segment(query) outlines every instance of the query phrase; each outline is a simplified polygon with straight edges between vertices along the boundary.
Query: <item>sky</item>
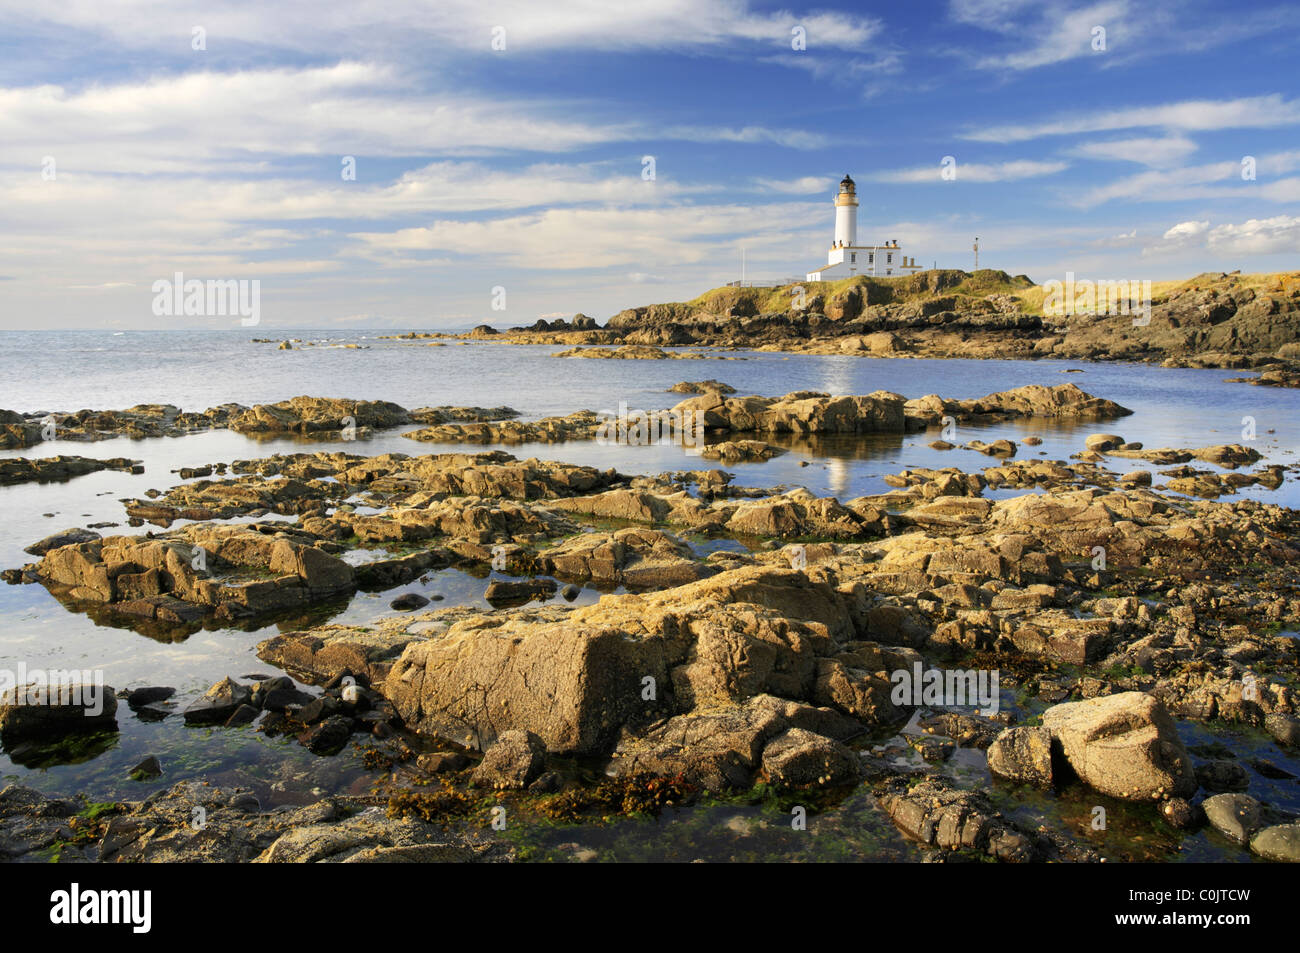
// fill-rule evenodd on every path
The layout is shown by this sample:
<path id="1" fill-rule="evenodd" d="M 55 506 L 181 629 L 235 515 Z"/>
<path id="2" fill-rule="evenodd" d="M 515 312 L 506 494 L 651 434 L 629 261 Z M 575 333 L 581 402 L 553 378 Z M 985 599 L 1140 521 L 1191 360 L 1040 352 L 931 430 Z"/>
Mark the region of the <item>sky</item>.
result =
<path id="1" fill-rule="evenodd" d="M 1300 5 L 1111 0 L 1089 3 L 988 0 L 796 6 L 727 0 L 568 2 L 457 0 L 192 2 L 188 0 L 0 0 L 0 328 L 237 328 L 237 316 L 165 314 L 159 281 L 242 281 L 257 289 L 262 328 L 463 328 L 486 322 L 502 328 L 583 312 L 602 321 L 626 307 L 687 299 L 739 277 L 789 279 L 824 263 L 833 232 L 833 194 L 846 171 L 858 182 L 860 243 L 894 241 L 920 264 L 971 270 L 976 237 L 982 265 L 1035 279 L 1179 280 L 1206 271 L 1300 269 Z"/>

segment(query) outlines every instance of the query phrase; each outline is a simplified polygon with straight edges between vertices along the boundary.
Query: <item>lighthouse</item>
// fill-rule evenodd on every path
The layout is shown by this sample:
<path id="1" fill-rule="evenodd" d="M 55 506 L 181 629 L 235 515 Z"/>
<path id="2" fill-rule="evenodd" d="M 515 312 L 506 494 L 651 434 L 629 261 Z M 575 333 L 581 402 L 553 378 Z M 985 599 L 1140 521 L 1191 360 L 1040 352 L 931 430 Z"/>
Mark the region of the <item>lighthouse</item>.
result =
<path id="1" fill-rule="evenodd" d="M 889 276 L 914 272 L 920 269 L 913 258 L 903 256 L 897 239 L 876 245 L 857 245 L 857 216 L 859 205 L 855 181 L 846 173 L 839 185 L 839 190 L 834 200 L 835 212 L 834 238 L 828 254 L 827 265 L 807 273 L 806 281 L 832 281 L 860 274 L 875 276 Z"/>
<path id="2" fill-rule="evenodd" d="M 841 247 L 856 247 L 858 202 L 854 180 L 846 174 L 840 185 L 840 189 L 835 201 L 836 216 L 835 221 L 835 243 Z"/>

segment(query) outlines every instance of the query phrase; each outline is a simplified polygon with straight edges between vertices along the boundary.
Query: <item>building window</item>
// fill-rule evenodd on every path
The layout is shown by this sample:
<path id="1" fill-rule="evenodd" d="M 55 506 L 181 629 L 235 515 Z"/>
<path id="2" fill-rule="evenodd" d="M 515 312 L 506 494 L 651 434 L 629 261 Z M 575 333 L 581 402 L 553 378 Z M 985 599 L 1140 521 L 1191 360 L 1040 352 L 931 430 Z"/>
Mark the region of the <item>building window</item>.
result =
<path id="1" fill-rule="evenodd" d="M 874 253 L 869 253 L 868 260 L 868 264 L 873 264 L 874 262 Z"/>
<path id="2" fill-rule="evenodd" d="M 892 253 L 887 255 L 887 264 L 892 264 Z"/>
<path id="3" fill-rule="evenodd" d="M 856 253 L 851 253 L 851 263 L 856 263 Z"/>

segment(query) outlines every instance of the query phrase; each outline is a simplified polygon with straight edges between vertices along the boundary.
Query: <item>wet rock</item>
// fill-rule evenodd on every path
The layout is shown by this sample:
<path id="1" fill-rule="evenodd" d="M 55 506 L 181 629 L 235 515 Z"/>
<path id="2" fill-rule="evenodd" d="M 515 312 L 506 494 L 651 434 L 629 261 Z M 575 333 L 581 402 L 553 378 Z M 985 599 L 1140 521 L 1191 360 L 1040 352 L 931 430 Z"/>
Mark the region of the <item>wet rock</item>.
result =
<path id="1" fill-rule="evenodd" d="M 1234 761 L 1223 759 L 1217 759 L 1196 766 L 1195 773 L 1198 783 L 1206 790 L 1212 792 L 1244 791 L 1248 788 L 1250 781 L 1249 773 L 1243 766 Z"/>
<path id="2" fill-rule="evenodd" d="M 1105 451 L 1120 448 L 1125 442 L 1124 438 L 1118 435 L 1101 433 L 1089 435 L 1085 441 L 1086 449 L 1094 451 Z"/>
<path id="3" fill-rule="evenodd" d="M 227 677 L 209 688 L 204 695 L 189 705 L 182 714 L 187 724 L 199 725 L 224 723 L 240 706 L 251 703 L 252 691 L 248 686 L 240 684 Z"/>
<path id="4" fill-rule="evenodd" d="M 34 555 L 42 556 L 51 551 L 65 546 L 94 541 L 102 538 L 100 534 L 91 530 L 73 527 L 50 535 L 36 543 L 24 548 L 24 552 Z"/>
<path id="5" fill-rule="evenodd" d="M 1125 800 L 1141 801 L 1170 796 L 1188 796 L 1196 790 L 1196 779 L 1189 756 L 1166 709 L 1157 700 L 1141 692 L 1124 693 L 1051 707 L 1043 714 L 1043 726 L 1050 731 L 1072 769 L 1089 786 L 1105 794 Z"/>
<path id="6" fill-rule="evenodd" d="M 445 862 L 468 862 L 477 859 L 479 853 L 466 844 L 452 842 L 434 826 L 410 819 L 386 817 L 380 809 L 370 809 L 357 816 L 335 823 L 316 824 L 290 830 L 282 834 L 262 853 L 254 859 L 253 863 L 341 863 L 390 862 L 426 863 Z"/>
<path id="7" fill-rule="evenodd" d="M 1047 787 L 1053 783 L 1052 755 L 1052 734 L 1046 727 L 1011 727 L 997 736 L 989 746 L 987 752 L 989 770 L 995 775 L 1014 781 Z"/>
<path id="8" fill-rule="evenodd" d="M 230 715 L 223 724 L 226 727 L 232 728 L 250 724 L 255 721 L 259 717 L 261 713 L 259 709 L 247 704 L 241 704 Z"/>
<path id="9" fill-rule="evenodd" d="M 393 599 L 390 603 L 390 608 L 395 610 L 404 611 L 412 611 L 423 607 L 429 605 L 430 600 L 420 594 L 411 592 L 412 593 L 405 593 Z"/>
<path id="10" fill-rule="evenodd" d="M 736 393 L 736 389 L 726 384 L 713 379 L 695 382 L 679 382 L 668 389 L 668 393 L 686 393 L 690 394 L 717 393 L 727 395 Z"/>
<path id="11" fill-rule="evenodd" d="M 115 728 L 117 701 L 114 690 L 108 685 L 76 684 L 62 685 L 30 684 L 0 692 L 0 731 L 6 747 L 22 739 Z"/>
<path id="12" fill-rule="evenodd" d="M 1269 713 L 1265 718 L 1265 726 L 1274 739 L 1280 744 L 1291 747 L 1300 746 L 1300 718 L 1281 712 Z"/>
<path id="13" fill-rule="evenodd" d="M 436 773 L 460 771 L 469 766 L 470 762 L 468 757 L 458 752 L 433 752 L 420 755 L 416 761 L 417 766 L 422 770 L 428 773 Z"/>
<path id="14" fill-rule="evenodd" d="M 1224 793 L 1207 798 L 1201 805 L 1209 823 L 1222 834 L 1237 843 L 1244 845 L 1248 842 L 1252 834 L 1262 826 L 1262 810 L 1257 800 L 1244 794 Z"/>
<path id="15" fill-rule="evenodd" d="M 1160 806 L 1161 815 L 1171 826 L 1183 830 L 1191 830 L 1197 826 L 1201 818 L 1201 811 L 1185 799 L 1176 797 L 1163 801 Z"/>
<path id="16" fill-rule="evenodd" d="M 974 792 L 950 789 L 940 781 L 928 780 L 913 787 L 896 785 L 879 797 L 881 806 L 900 830 L 925 845 L 948 850 L 968 849 L 1007 862 L 1026 862 L 1036 859 L 1037 852 L 1031 839 L 997 816 L 984 798 Z"/>
<path id="17" fill-rule="evenodd" d="M 161 763 L 156 756 L 149 756 L 131 769 L 128 773 L 132 780 L 145 780 L 159 777 L 162 773 Z"/>
<path id="18" fill-rule="evenodd" d="M 536 734 L 521 730 L 511 730 L 502 733 L 488 749 L 482 761 L 472 774 L 474 782 L 479 785 L 496 789 L 524 789 L 541 774 L 545 767 L 546 745 Z"/>
<path id="19" fill-rule="evenodd" d="M 506 580 L 495 579 L 490 582 L 483 597 L 493 606 L 512 606 L 521 605 L 536 599 L 547 599 L 554 595 L 558 584 L 552 579 Z"/>
<path id="20" fill-rule="evenodd" d="M 333 715 L 311 728 L 299 738 L 300 743 L 315 755 L 335 755 L 347 744 L 352 732 L 352 720 L 345 716 Z"/>
<path id="21" fill-rule="evenodd" d="M 855 752 L 839 742 L 800 728 L 791 728 L 767 743 L 763 750 L 761 765 L 770 782 L 782 787 L 819 787 L 847 785 L 857 780 L 860 775 L 859 759 Z"/>
<path id="22" fill-rule="evenodd" d="M 1250 845 L 1251 851 L 1269 861 L 1292 863 L 1300 863 L 1300 822 L 1276 825 L 1262 829 L 1251 838 Z"/>
<path id="23" fill-rule="evenodd" d="M 127 690 L 123 695 L 128 706 L 134 710 L 163 702 L 171 698 L 176 692 L 175 688 L 160 686 L 147 686 Z"/>

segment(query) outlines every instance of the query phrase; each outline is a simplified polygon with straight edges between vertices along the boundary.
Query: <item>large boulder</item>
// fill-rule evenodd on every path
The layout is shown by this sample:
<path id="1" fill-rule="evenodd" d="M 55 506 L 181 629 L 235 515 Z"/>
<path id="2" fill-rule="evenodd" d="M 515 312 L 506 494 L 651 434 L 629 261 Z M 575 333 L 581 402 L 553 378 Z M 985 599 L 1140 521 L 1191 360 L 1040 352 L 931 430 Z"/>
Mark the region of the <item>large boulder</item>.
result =
<path id="1" fill-rule="evenodd" d="M 1097 791 L 1123 800 L 1140 801 L 1194 794 L 1197 785 L 1190 756 L 1178 736 L 1174 722 L 1160 702 L 1143 692 L 1129 692 L 1051 707 L 1043 714 L 1043 726 L 1050 731 L 1069 765 L 1084 782 Z"/>
<path id="2" fill-rule="evenodd" d="M 760 566 L 733 570 L 693 583 L 653 594 L 612 596 L 557 618 L 540 609 L 462 619 L 438 636 L 408 645 L 384 681 L 383 691 L 409 728 L 466 746 L 483 748 L 506 730 L 521 729 L 536 733 L 552 753 L 585 754 L 609 753 L 626 724 L 711 705 L 733 704 L 764 692 L 809 702 L 818 695 L 819 661 L 855 635 L 853 618 L 844 596 L 825 583 L 813 582 L 801 571 Z"/>

